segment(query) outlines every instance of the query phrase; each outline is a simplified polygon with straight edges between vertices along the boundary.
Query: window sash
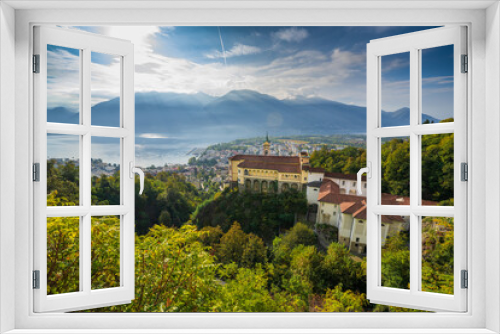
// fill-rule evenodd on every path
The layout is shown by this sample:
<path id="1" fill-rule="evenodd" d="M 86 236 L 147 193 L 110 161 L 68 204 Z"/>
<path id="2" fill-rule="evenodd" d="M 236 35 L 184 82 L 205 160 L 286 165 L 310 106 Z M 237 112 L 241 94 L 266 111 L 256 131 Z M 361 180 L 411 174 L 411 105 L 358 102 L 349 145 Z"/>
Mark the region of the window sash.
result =
<path id="1" fill-rule="evenodd" d="M 461 72 L 461 54 L 466 54 L 466 28 L 455 26 L 434 29 L 371 41 L 367 47 L 367 161 L 372 167 L 372 177 L 368 178 L 367 211 L 368 222 L 367 277 L 367 298 L 373 303 L 428 310 L 465 312 L 467 308 L 467 289 L 461 289 L 460 280 L 460 271 L 467 268 L 467 240 L 466 236 L 467 204 L 467 184 L 460 179 L 460 164 L 467 161 L 467 147 L 466 143 L 467 131 L 466 122 L 467 92 L 466 82 L 467 76 Z M 431 48 L 454 44 L 454 122 L 428 125 L 419 124 L 421 117 L 421 49 Z M 431 216 L 454 217 L 454 295 L 447 295 L 420 291 L 421 283 L 422 244 L 421 223 L 421 216 Z M 421 191 L 421 135 L 454 133 L 454 207 L 436 207 L 420 205 Z M 381 215 L 401 215 L 410 216 L 410 290 L 381 287 Z M 381 127 L 381 56 L 410 52 L 410 124 L 406 126 L 390 127 Z M 381 138 L 407 136 L 410 140 L 410 206 L 381 205 Z"/>
<path id="2" fill-rule="evenodd" d="M 40 163 L 40 182 L 34 182 L 34 270 L 40 270 L 40 289 L 34 289 L 34 312 L 69 311 L 127 303 L 134 298 L 134 267 L 135 263 L 134 248 L 135 237 L 134 230 L 134 179 L 130 172 L 130 167 L 134 160 L 134 128 L 133 45 L 127 41 L 65 29 L 40 26 L 34 28 L 34 54 L 40 54 L 40 73 L 34 74 L 34 161 Z M 80 124 L 47 123 L 47 45 L 56 45 L 80 50 Z M 47 295 L 47 217 L 70 217 L 80 217 L 79 238 L 79 291 L 54 295 Z M 47 136 L 48 133 L 79 135 L 80 167 L 79 206 L 47 207 Z M 120 108 L 120 127 L 116 128 L 95 126 L 91 125 L 91 51 L 115 55 L 121 57 Z M 91 217 L 100 215 L 120 215 L 120 287 L 91 290 Z M 119 138 L 121 143 L 120 154 L 120 183 L 121 205 L 91 206 L 91 140 L 92 136 L 99 136 Z"/>

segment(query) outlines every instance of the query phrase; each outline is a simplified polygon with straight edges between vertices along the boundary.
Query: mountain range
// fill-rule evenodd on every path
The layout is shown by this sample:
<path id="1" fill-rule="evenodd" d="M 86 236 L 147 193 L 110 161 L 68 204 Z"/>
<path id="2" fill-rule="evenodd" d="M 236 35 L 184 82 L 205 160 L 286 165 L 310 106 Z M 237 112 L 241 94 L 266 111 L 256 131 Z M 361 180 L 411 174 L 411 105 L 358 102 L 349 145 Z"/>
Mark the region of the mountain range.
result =
<path id="1" fill-rule="evenodd" d="M 262 135 L 268 131 L 272 136 L 295 135 L 324 135 L 348 133 L 366 133 L 366 108 L 319 98 L 308 98 L 304 97 L 280 100 L 274 97 L 251 90 L 235 90 L 219 97 L 210 96 L 203 93 L 191 94 L 148 92 L 136 94 L 136 132 L 138 136 L 145 134 L 157 134 L 171 138 L 185 138 L 189 136 L 201 136 L 215 142 Z M 92 125 L 119 126 L 119 105 L 121 101 L 117 98 L 99 103 L 92 107 Z M 382 111 L 382 126 L 409 125 L 409 108 L 402 108 L 392 112 Z M 63 107 L 48 109 L 48 122 L 78 123 L 78 114 Z M 440 122 L 436 118 L 424 114 L 422 119 L 434 122 Z"/>

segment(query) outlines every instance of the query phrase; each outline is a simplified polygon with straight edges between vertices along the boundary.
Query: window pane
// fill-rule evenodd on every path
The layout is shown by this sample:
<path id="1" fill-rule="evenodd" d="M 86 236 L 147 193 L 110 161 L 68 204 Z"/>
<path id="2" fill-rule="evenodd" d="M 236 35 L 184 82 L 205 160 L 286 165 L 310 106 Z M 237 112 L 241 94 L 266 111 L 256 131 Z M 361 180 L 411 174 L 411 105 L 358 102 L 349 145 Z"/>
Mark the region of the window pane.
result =
<path id="1" fill-rule="evenodd" d="M 409 85 L 410 73 L 410 66 L 409 62 L 410 56 L 409 52 L 383 56 L 381 58 L 381 121 L 382 127 L 399 126 L 410 125 L 410 89 Z"/>
<path id="2" fill-rule="evenodd" d="M 47 218 L 47 294 L 51 295 L 65 293 L 80 291 L 79 283 L 80 281 L 79 277 L 80 273 L 79 268 L 79 254 L 80 244 L 79 240 L 80 222 L 80 217 L 56 217 L 54 218 Z"/>
<path id="3" fill-rule="evenodd" d="M 435 135 L 424 135 L 421 137 L 422 153 L 422 205 L 434 205 L 453 206 L 454 202 L 454 134 L 437 134 Z"/>
<path id="4" fill-rule="evenodd" d="M 92 137 L 91 142 L 92 158 L 91 162 L 92 166 L 92 205 L 120 205 L 120 163 L 121 153 L 120 138 Z"/>
<path id="5" fill-rule="evenodd" d="M 454 294 L 454 219 L 445 217 L 422 217 L 422 291 L 449 294 Z"/>
<path id="6" fill-rule="evenodd" d="M 409 205 L 410 187 L 410 141 L 409 137 L 383 138 L 381 141 L 382 145 L 381 150 L 381 167 L 382 205 Z"/>
<path id="7" fill-rule="evenodd" d="M 381 262 L 381 280 L 382 286 L 403 289 L 409 289 L 410 277 L 410 259 L 409 216 L 397 216 L 381 215 L 381 242 L 382 248 L 381 252 L 382 256 Z"/>
<path id="8" fill-rule="evenodd" d="M 96 52 L 92 52 L 91 57 L 91 98 L 92 110 L 91 121 L 92 125 L 120 127 L 120 105 L 121 83 L 121 57 Z"/>
<path id="9" fill-rule="evenodd" d="M 76 135 L 48 134 L 47 137 L 47 206 L 68 206 L 79 205 L 79 181 L 80 177 L 79 166 L 79 153 L 80 137 Z"/>
<path id="10" fill-rule="evenodd" d="M 80 124 L 80 50 L 52 45 L 47 45 L 47 121 L 61 123 Z"/>
<path id="11" fill-rule="evenodd" d="M 422 76 L 422 123 L 436 123 L 440 121 L 453 121 L 454 115 L 454 91 L 454 45 L 450 45 L 421 50 Z"/>
<path id="12" fill-rule="evenodd" d="M 92 223 L 91 230 L 91 259 L 92 263 L 91 274 L 91 286 L 93 290 L 120 286 L 120 216 L 100 216 L 91 218 Z"/>

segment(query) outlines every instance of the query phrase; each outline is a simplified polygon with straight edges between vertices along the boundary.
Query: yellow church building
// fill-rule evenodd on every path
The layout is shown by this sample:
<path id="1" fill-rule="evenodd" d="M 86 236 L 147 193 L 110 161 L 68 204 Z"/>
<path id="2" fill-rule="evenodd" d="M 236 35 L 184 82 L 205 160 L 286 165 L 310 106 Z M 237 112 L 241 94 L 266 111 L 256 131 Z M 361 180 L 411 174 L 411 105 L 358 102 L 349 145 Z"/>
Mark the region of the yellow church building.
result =
<path id="1" fill-rule="evenodd" d="M 236 155 L 229 158 L 230 166 L 230 178 L 233 187 L 237 187 L 241 190 L 245 190 L 254 192 L 273 193 L 283 192 L 292 189 L 299 191 L 306 191 L 308 173 L 302 166 L 309 166 L 309 157 L 307 153 L 303 152 L 298 156 L 269 156 L 270 143 L 267 136 L 266 140 L 263 144 L 264 155 Z"/>

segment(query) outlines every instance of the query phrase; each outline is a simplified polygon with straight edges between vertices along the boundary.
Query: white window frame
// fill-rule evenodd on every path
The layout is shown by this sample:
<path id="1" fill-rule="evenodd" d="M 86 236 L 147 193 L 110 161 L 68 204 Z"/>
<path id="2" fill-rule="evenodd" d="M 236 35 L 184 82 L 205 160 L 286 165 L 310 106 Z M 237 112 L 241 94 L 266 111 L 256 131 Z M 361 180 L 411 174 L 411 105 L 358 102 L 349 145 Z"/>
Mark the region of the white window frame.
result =
<path id="1" fill-rule="evenodd" d="M 39 270 L 39 289 L 34 289 L 34 312 L 69 311 L 129 303 L 135 296 L 135 223 L 135 190 L 133 168 L 135 164 L 135 134 L 134 45 L 128 41 L 95 34 L 55 27 L 37 26 L 34 29 L 34 53 L 39 55 L 40 59 L 39 73 L 33 75 L 34 85 L 34 162 L 39 164 L 39 181 L 33 184 L 34 216 L 34 270 Z M 77 124 L 67 124 L 47 122 L 47 45 L 55 45 L 81 50 L 78 59 L 80 63 L 80 104 L 79 112 L 81 121 Z M 79 217 L 79 291 L 47 295 L 47 221 L 48 217 Z M 47 134 L 62 134 L 78 136 L 79 140 L 80 181 L 79 206 L 59 206 L 47 207 Z M 91 223 L 92 216 L 116 215 L 120 217 L 120 251 L 120 277 L 119 286 L 111 288 L 92 290 L 91 273 Z M 91 123 L 91 55 L 92 51 L 117 56 L 120 60 L 119 90 L 120 98 L 119 127 L 96 126 Z M 120 143 L 120 204 L 99 206 L 91 205 L 91 149 L 93 137 L 107 137 L 119 139 Z"/>
<path id="2" fill-rule="evenodd" d="M 103 333 L 109 330 L 127 329 L 127 333 L 142 332 L 129 330 L 140 325 L 144 328 L 171 328 L 162 332 L 174 333 L 176 328 L 192 328 L 195 333 L 209 328 L 216 332 L 238 332 L 237 328 L 254 328 L 256 332 L 335 333 L 340 328 L 352 328 L 348 332 L 383 333 L 423 332 L 443 333 L 448 332 L 487 333 L 500 332 L 499 272 L 500 262 L 494 258 L 485 266 L 486 246 L 489 254 L 499 254 L 500 229 L 493 222 L 499 220 L 500 178 L 498 167 L 500 160 L 498 128 L 500 121 L 497 111 L 499 107 L 500 73 L 500 12 L 496 1 L 476 2 L 472 1 L 454 2 L 438 1 L 418 3 L 414 1 L 397 2 L 398 9 L 391 9 L 392 4 L 382 1 L 372 1 L 367 9 L 366 3 L 340 1 L 328 3 L 311 1 L 252 3 L 193 3 L 135 4 L 134 8 L 150 6 L 163 6 L 168 8 L 150 10 L 122 9 L 103 11 L 95 8 L 117 5 L 104 1 L 72 4 L 57 2 L 11 2 L 0 4 L 1 45 L 0 64 L 2 73 L 12 73 L 15 65 L 15 86 L 9 84 L 11 79 L 0 78 L 1 109 L 0 136 L 1 219 L 0 232 L 1 298 L 0 311 L 2 331 L 16 329 L 15 333 L 38 333 L 37 329 L 60 329 L 61 333 L 76 333 L 75 328 L 88 329 L 87 333 Z M 39 23 L 82 25 L 124 24 L 215 25 L 424 25 L 465 24 L 469 26 L 470 50 L 469 107 L 468 133 L 470 158 L 469 219 L 474 227 L 474 232 L 469 228 L 470 242 L 468 246 L 470 277 L 468 296 L 470 305 L 468 313 L 404 314 L 144 314 L 33 314 L 32 309 L 31 271 L 32 260 L 26 261 L 30 256 L 32 213 L 30 170 L 32 151 L 32 125 L 30 59 L 32 26 Z M 74 6 L 88 9 L 40 10 L 51 6 Z M 15 148 L 9 136 L 8 125 L 15 129 Z M 35 9 L 15 12 L 9 5 Z M 485 202 L 493 218 L 485 219 Z M 15 168 L 5 163 L 6 159 L 15 160 Z M 7 199 L 15 187 L 15 201 Z M 15 204 L 15 212 L 5 209 Z M 11 222 L 10 218 L 15 218 L 15 227 Z M 16 118 L 11 118 L 14 107 Z M 15 169 L 15 179 L 11 176 Z M 485 182 L 485 174 L 490 178 Z M 489 133 L 487 142 L 485 132 Z"/>
<path id="3" fill-rule="evenodd" d="M 369 241 L 367 257 L 367 298 L 376 303 L 430 310 L 466 311 L 467 289 L 462 289 L 460 280 L 461 270 L 467 270 L 466 234 L 467 218 L 467 182 L 461 181 L 461 163 L 467 163 L 466 117 L 467 113 L 467 74 L 461 71 L 461 56 L 467 53 L 466 27 L 457 25 L 384 38 L 371 41 L 367 48 L 367 164 L 371 167 L 367 197 L 368 207 L 367 213 L 369 221 L 367 237 Z M 452 295 L 421 291 L 422 237 L 421 219 L 423 216 L 454 217 L 454 291 Z M 422 54 L 421 50 L 438 47 L 453 44 L 454 110 L 454 122 L 426 125 L 422 123 Z M 454 206 L 425 206 L 421 204 L 422 175 L 421 170 L 421 136 L 431 134 L 448 134 L 454 132 Z M 410 216 L 410 289 L 399 289 L 383 287 L 381 283 L 382 246 L 380 226 L 382 215 Z M 382 57 L 402 53 L 409 53 L 410 124 L 393 127 L 383 127 L 381 118 L 382 96 Z M 382 157 L 381 153 L 382 139 L 393 137 L 407 137 L 410 141 L 410 205 L 382 205 L 381 170 Z"/>

